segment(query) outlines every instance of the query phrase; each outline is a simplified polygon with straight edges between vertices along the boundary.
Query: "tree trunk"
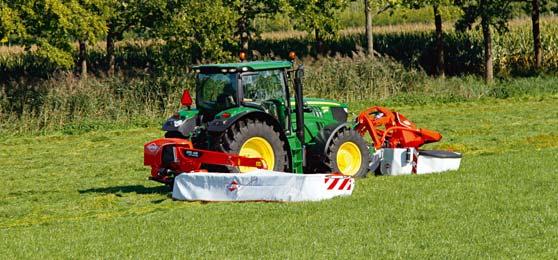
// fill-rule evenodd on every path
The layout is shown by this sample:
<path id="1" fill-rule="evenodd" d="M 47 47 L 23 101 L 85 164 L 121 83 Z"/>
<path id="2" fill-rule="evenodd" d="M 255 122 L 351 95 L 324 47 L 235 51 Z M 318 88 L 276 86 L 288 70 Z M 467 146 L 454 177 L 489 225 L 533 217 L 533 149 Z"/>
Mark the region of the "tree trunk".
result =
<path id="1" fill-rule="evenodd" d="M 247 32 L 242 32 L 241 37 L 241 46 L 242 50 L 246 51 L 248 54 L 249 46 L 249 38 L 250 38 Z"/>
<path id="2" fill-rule="evenodd" d="M 315 29 L 315 33 L 316 47 L 316 56 L 322 55 L 324 51 L 323 44 L 324 46 L 323 40 L 321 36 L 320 31 L 319 29 Z"/>
<path id="3" fill-rule="evenodd" d="M 373 39 L 372 26 L 372 13 L 370 4 L 370 0 L 364 0 L 365 7 L 366 27 L 366 32 L 367 50 L 366 48 L 367 53 L 370 57 L 374 57 Z"/>
<path id="4" fill-rule="evenodd" d="M 109 28 L 106 39 L 106 54 L 107 74 L 109 75 L 113 75 L 115 70 L 115 41 L 116 35 L 114 32 L 113 28 L 109 27 Z"/>
<path id="5" fill-rule="evenodd" d="M 438 5 L 433 5 L 434 16 L 435 20 L 436 34 L 436 64 L 435 71 L 437 76 L 441 77 L 445 77 L 445 70 L 444 47 L 444 41 L 442 17 L 439 11 Z"/>
<path id="6" fill-rule="evenodd" d="M 492 83 L 493 79 L 493 75 L 492 46 L 492 34 L 491 30 L 490 25 L 488 22 L 487 18 L 483 17 L 481 22 L 483 34 L 484 42 L 484 51 L 485 73 L 485 82 L 489 84 Z"/>
<path id="7" fill-rule="evenodd" d="M 540 33 L 540 24 L 539 20 L 540 12 L 540 0 L 532 0 L 532 26 L 534 45 L 535 64 L 534 65 L 536 70 L 540 69 L 542 65 L 541 39 Z"/>
<path id="8" fill-rule="evenodd" d="M 79 40 L 79 64 L 81 72 L 80 73 L 81 77 L 85 79 L 86 77 L 87 79 L 87 58 L 86 60 L 87 52 L 86 48 L 87 46 L 87 41 L 85 40 Z"/>
<path id="9" fill-rule="evenodd" d="M 247 53 L 248 53 L 249 45 L 249 38 L 250 40 L 248 29 L 248 19 L 242 15 L 241 16 L 237 22 L 238 35 L 240 38 L 240 44 L 241 50 L 246 52 Z"/>

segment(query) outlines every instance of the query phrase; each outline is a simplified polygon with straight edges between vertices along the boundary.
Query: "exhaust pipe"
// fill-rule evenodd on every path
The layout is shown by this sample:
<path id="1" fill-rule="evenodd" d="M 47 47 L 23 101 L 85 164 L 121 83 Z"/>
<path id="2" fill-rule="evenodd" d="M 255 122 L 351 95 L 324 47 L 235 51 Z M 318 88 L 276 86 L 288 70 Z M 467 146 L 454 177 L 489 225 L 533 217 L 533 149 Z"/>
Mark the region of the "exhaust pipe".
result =
<path id="1" fill-rule="evenodd" d="M 296 134 L 301 143 L 304 144 L 305 140 L 304 139 L 304 117 L 303 90 L 303 86 L 302 79 L 304 75 L 304 66 L 300 65 L 295 73 L 295 77 L 294 81 L 295 85 L 295 100 L 296 124 L 297 128 L 296 130 Z"/>

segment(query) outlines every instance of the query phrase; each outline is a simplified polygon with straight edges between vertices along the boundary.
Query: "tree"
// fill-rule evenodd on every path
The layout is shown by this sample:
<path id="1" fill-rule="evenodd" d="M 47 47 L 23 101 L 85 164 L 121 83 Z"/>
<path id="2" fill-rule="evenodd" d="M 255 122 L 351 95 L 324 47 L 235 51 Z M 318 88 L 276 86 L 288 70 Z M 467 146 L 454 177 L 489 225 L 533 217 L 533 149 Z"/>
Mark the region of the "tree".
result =
<path id="1" fill-rule="evenodd" d="M 296 28 L 305 30 L 310 33 L 314 33 L 316 42 L 316 54 L 324 54 L 324 39 L 333 35 L 339 28 L 337 16 L 339 12 L 347 6 L 349 2 L 348 0 L 290 0 L 290 5 L 293 10 L 290 14 L 293 19 L 298 21 Z"/>
<path id="2" fill-rule="evenodd" d="M 87 70 L 85 44 L 96 40 L 107 31 L 103 25 L 102 18 L 96 10 L 100 3 L 94 0 L 86 1 L 70 0 L 66 1 L 58 0 L 36 0 L 32 1 L 14 0 L 6 3 L 0 4 L 2 21 L 1 34 L 16 34 L 20 43 L 28 50 L 34 45 L 38 46 L 37 55 L 57 64 L 65 69 L 71 68 L 73 61 L 73 53 L 72 42 L 80 41 L 79 48 L 80 63 L 85 76 Z"/>
<path id="3" fill-rule="evenodd" d="M 540 69 L 542 62 L 541 42 L 540 33 L 540 0 L 531 0 L 532 10 L 532 27 L 534 46 L 535 63 L 535 67 L 537 70 Z"/>
<path id="4" fill-rule="evenodd" d="M 125 32 L 136 31 L 144 34 L 148 33 L 158 26 L 163 24 L 169 22 L 172 10 L 167 9 L 167 0 L 105 0 L 104 12 L 107 30 L 106 39 L 106 68 L 108 73 L 112 74 L 115 69 L 115 42 L 122 39 Z"/>
<path id="5" fill-rule="evenodd" d="M 9 7 L 6 3 L 2 2 L 0 5 L 0 39 L 8 39 L 12 34 L 20 38 L 25 37 L 26 32 L 25 27 L 18 11 L 13 9 Z"/>
<path id="6" fill-rule="evenodd" d="M 390 9 L 394 9 L 400 6 L 402 0 L 364 0 L 365 22 L 365 33 L 367 48 L 366 48 L 368 56 L 373 58 L 374 56 L 373 31 L 372 33 L 373 21 L 373 17 L 381 13 Z"/>
<path id="7" fill-rule="evenodd" d="M 364 0 L 365 18 L 365 31 L 367 47 L 366 49 L 369 56 L 370 57 L 374 57 L 374 51 L 372 25 L 372 7 L 370 1 L 372 0 Z"/>
<path id="8" fill-rule="evenodd" d="M 492 28 L 494 28 L 501 33 L 506 32 L 508 29 L 507 21 L 512 17 L 512 9 L 508 0 L 458 0 L 457 4 L 462 10 L 464 14 L 456 23 L 456 28 L 461 31 L 464 31 L 472 28 L 476 21 L 480 19 L 480 27 L 482 31 L 484 44 L 484 66 L 485 72 L 484 74 L 485 82 L 492 83 L 494 75 L 493 68 L 493 63 Z"/>
<path id="9" fill-rule="evenodd" d="M 525 12 L 531 15 L 532 25 L 533 42 L 534 64 L 535 70 L 539 70 L 542 66 L 542 62 L 543 58 L 541 38 L 540 21 L 540 14 L 544 12 L 550 11 L 551 4 L 550 4 L 549 0 L 520 0 L 525 3 L 524 8 Z"/>
<path id="10" fill-rule="evenodd" d="M 160 26 L 158 33 L 167 43 L 165 47 L 173 58 L 171 59 L 179 64 L 190 64 L 205 60 L 217 60 L 229 58 L 231 55 L 226 49 L 235 45 L 234 37 L 235 17 L 232 11 L 224 5 L 222 1 L 218 0 L 210 2 L 203 0 L 197 0 L 183 1 L 177 0 L 169 3 L 168 7 L 167 17 L 163 17 L 162 20 L 167 21 L 165 25 Z"/>
<path id="11" fill-rule="evenodd" d="M 431 6 L 433 10 L 435 27 L 436 48 L 435 49 L 435 72 L 437 76 L 444 77 L 445 75 L 444 45 L 444 38 L 443 27 L 442 14 L 440 8 L 444 6 L 448 6 L 453 4 L 454 0 L 403 0 L 403 6 L 416 9 L 425 7 L 426 6 Z"/>
<path id="12" fill-rule="evenodd" d="M 234 33 L 240 40 L 240 45 L 243 50 L 247 51 L 249 48 L 249 42 L 257 32 L 253 22 L 256 17 L 264 17 L 273 15 L 280 11 L 281 8 L 286 6 L 285 0 L 224 0 L 225 6 L 229 6 L 237 16 L 236 21 L 236 30 Z"/>
<path id="13" fill-rule="evenodd" d="M 93 43 L 103 36 L 107 30 L 104 17 L 103 8 L 104 2 L 100 0 L 78 1 L 73 0 L 64 4 L 69 8 L 69 14 L 68 14 L 71 24 L 69 27 L 70 39 L 75 38 L 79 42 L 78 62 L 80 69 L 80 73 L 83 78 L 87 77 L 87 47 L 88 43 Z"/>

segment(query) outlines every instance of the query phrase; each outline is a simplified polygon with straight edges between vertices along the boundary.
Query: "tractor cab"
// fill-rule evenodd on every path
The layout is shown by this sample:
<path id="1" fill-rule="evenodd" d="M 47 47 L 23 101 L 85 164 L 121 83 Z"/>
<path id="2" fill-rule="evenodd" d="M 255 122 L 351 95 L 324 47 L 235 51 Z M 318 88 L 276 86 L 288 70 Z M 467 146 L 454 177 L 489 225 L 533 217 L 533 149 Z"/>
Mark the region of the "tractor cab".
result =
<path id="1" fill-rule="evenodd" d="M 346 175 L 357 176 L 367 173 L 368 149 L 364 141 L 353 128 L 353 124 L 347 121 L 348 110 L 346 105 L 333 100 L 303 97 L 303 80 L 304 69 L 302 65 L 295 68 L 292 61 L 254 61 L 249 62 L 203 65 L 192 67 L 196 74 L 195 107 L 188 91 L 184 92 L 181 109 L 165 122 L 163 126 L 166 138 L 188 139 L 194 148 L 240 156 L 240 158 L 261 158 L 269 170 L 299 173 L 308 172 L 339 172 Z M 249 172 L 253 167 L 234 166 L 229 165 L 215 168 L 199 166 L 210 171 L 221 172 Z"/>
<path id="2" fill-rule="evenodd" d="M 292 67 L 292 63 L 287 61 L 269 61 L 265 62 L 252 62 L 221 64 L 211 64 L 194 67 L 196 73 L 196 106 L 206 122 L 213 120 L 218 114 L 229 109 L 246 107 L 264 111 L 280 121 L 282 126 L 286 126 L 285 116 L 288 112 L 289 104 L 284 101 L 289 99 L 288 95 L 287 70 Z"/>

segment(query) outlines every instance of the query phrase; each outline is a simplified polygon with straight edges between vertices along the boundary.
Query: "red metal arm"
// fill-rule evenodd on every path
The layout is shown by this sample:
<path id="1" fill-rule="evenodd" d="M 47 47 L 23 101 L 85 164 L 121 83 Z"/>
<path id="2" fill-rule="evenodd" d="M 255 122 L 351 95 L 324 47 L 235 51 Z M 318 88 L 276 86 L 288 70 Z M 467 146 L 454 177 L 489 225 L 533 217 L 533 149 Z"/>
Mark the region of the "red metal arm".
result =
<path id="1" fill-rule="evenodd" d="M 161 175 L 161 170 L 171 170 L 176 173 L 191 172 L 202 171 L 202 165 L 219 165 L 237 167 L 243 166 L 246 167 L 252 167 L 260 169 L 268 169 L 264 160 L 260 158 L 252 158 L 244 157 L 239 155 L 207 150 L 195 149 L 190 140 L 171 138 L 162 138 L 149 142 L 144 145 L 144 165 L 151 167 L 151 173 L 152 179 L 167 183 L 173 180 Z M 162 160 L 165 156 L 165 161 Z"/>

